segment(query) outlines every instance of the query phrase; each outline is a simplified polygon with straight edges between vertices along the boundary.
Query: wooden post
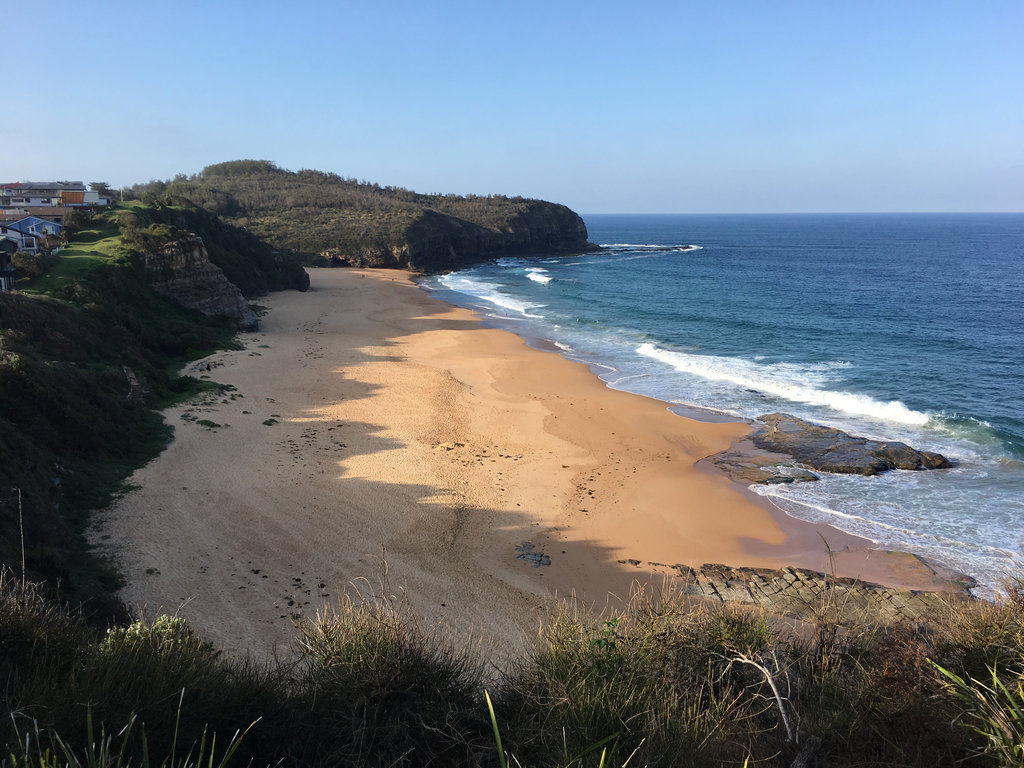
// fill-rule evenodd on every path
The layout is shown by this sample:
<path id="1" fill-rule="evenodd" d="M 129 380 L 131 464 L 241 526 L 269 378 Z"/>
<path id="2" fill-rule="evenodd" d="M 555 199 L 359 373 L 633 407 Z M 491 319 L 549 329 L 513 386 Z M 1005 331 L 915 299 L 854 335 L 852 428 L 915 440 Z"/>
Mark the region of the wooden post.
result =
<path id="1" fill-rule="evenodd" d="M 27 576 L 25 550 L 25 543 L 23 519 L 22 504 L 22 490 L 19 486 L 18 491 L 19 505 L 18 503 L 19 513 L 19 526 L 21 549 L 22 577 L 22 587 L 25 588 L 27 583 Z"/>

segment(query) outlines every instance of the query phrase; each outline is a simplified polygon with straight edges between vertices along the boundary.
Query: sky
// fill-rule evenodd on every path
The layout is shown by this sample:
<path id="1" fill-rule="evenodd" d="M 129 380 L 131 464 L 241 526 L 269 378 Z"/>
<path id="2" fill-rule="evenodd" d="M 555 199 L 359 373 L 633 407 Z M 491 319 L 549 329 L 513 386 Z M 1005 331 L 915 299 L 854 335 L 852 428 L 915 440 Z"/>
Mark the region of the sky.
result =
<path id="1" fill-rule="evenodd" d="M 423 192 L 524 195 L 564 203 L 580 213 L 850 212 L 871 211 L 1024 211 L 1024 1 L 710 0 L 703 2 L 560 1 L 474 2 L 190 0 L 132 2 L 55 0 L 42 6 L 19 2 L 3 13 L 8 30 L 35 30 L 9 36 L 5 77 L 9 99 L 0 126 L 0 182 L 63 179 L 106 182 L 115 187 L 198 172 L 206 165 L 236 159 L 268 159 L 289 170 L 311 168 Z"/>

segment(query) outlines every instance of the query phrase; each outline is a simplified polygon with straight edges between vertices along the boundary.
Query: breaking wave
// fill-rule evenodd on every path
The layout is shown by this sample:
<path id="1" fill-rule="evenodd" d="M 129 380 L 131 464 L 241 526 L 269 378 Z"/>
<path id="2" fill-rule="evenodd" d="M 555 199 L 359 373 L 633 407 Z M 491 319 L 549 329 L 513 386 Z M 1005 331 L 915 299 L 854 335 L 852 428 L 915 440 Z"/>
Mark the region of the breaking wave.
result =
<path id="1" fill-rule="evenodd" d="M 722 381 L 794 402 L 824 407 L 843 413 L 914 426 L 924 426 L 931 418 L 929 414 L 913 410 L 896 400 L 883 402 L 866 395 L 820 388 L 814 385 L 823 383 L 823 366 L 803 366 L 788 364 L 764 365 L 744 359 L 690 354 L 662 349 L 651 343 L 645 343 L 637 347 L 638 354 L 665 363 L 678 371 L 713 381 Z M 823 365 L 845 366 L 844 362 Z"/>
<path id="2" fill-rule="evenodd" d="M 551 282 L 552 278 L 547 272 L 548 271 L 541 268 L 529 268 L 526 273 L 527 278 L 535 282 L 543 284 L 547 284 Z"/>

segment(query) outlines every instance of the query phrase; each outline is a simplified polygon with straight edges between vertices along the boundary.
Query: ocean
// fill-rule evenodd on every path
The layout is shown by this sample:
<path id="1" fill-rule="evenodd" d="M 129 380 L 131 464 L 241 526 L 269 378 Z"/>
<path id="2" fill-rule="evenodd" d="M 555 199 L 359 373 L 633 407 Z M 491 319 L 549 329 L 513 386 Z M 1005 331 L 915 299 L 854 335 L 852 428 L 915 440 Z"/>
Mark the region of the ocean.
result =
<path id="1" fill-rule="evenodd" d="M 498 260 L 466 270 L 429 278 L 425 285 L 447 301 L 476 310 L 490 324 L 553 343 L 570 359 L 585 362 L 611 387 L 654 397 L 688 415 L 703 413 L 749 418 L 779 410 L 870 438 L 904 441 L 916 448 L 941 452 L 957 463 L 954 469 L 929 472 L 893 471 L 873 478 L 822 474 L 821 482 L 753 487 L 792 516 L 822 522 L 871 539 L 883 547 L 914 552 L 975 577 L 981 595 L 991 595 L 1009 576 L 1024 575 L 1024 246 L 1024 214 L 809 214 L 805 215 L 584 215 L 590 239 L 606 250 L 581 256 Z"/>

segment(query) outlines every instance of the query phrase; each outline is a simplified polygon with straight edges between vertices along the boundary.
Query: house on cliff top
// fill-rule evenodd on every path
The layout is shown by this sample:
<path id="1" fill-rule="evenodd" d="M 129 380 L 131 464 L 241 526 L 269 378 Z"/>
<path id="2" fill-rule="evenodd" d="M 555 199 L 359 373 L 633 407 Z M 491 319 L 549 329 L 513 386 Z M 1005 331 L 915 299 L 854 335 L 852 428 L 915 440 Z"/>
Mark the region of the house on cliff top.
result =
<path id="1" fill-rule="evenodd" d="M 73 182 L 21 182 L 0 184 L 0 208 L 22 208 L 59 207 L 68 206 L 75 207 L 106 206 L 110 201 L 95 190 L 89 190 L 83 182 L 75 181 Z"/>
<path id="2" fill-rule="evenodd" d="M 46 246 L 49 238 L 59 237 L 63 228 L 62 224 L 51 220 L 35 216 L 27 216 L 11 221 L 0 221 L 0 238 L 14 243 L 17 251 L 33 255 Z"/>

